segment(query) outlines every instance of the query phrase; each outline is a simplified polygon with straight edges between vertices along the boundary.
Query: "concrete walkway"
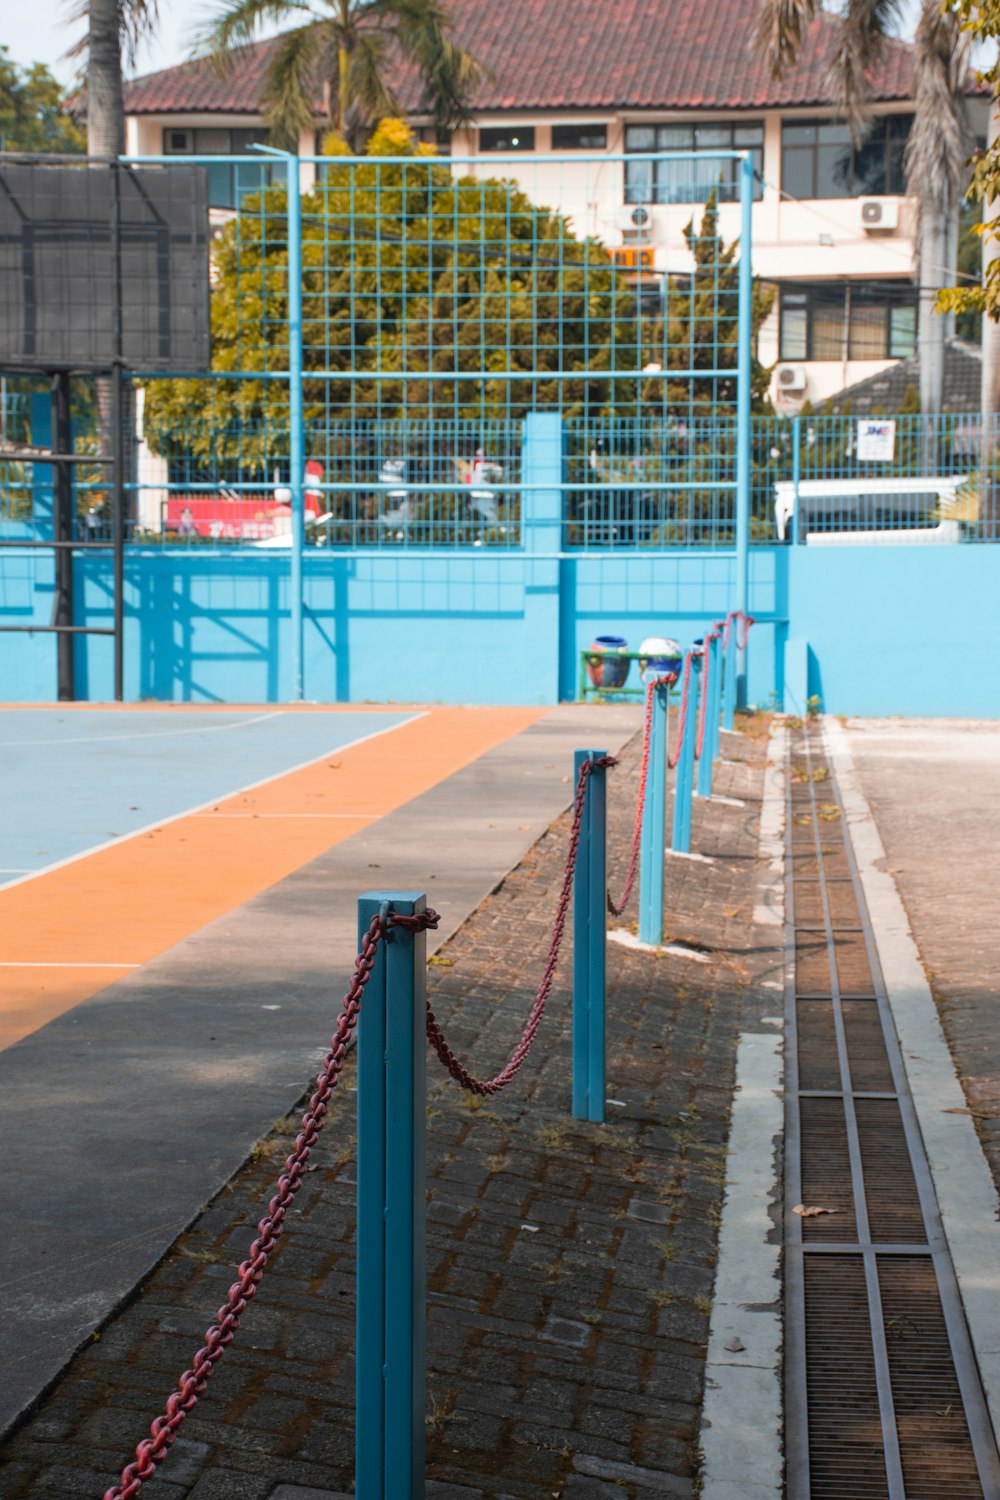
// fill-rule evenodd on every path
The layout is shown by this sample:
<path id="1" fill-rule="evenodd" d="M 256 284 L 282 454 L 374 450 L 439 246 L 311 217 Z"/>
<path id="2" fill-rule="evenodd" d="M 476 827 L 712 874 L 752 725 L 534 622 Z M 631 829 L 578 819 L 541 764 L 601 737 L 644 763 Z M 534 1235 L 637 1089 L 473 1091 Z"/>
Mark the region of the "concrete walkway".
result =
<path id="1" fill-rule="evenodd" d="M 1000 926 L 1000 723 L 983 721 L 853 720 L 848 724 L 850 747 L 928 976 L 970 1108 L 976 1110 L 979 1132 L 996 1182 L 1000 1185 L 1000 974 L 997 961 Z"/>

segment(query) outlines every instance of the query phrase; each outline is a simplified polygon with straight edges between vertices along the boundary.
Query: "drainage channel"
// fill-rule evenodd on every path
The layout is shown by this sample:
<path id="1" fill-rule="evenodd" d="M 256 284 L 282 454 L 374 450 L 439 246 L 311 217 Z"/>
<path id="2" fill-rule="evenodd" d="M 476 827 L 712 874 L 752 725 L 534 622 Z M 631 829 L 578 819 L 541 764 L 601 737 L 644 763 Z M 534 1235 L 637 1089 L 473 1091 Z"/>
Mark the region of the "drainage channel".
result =
<path id="1" fill-rule="evenodd" d="M 786 931 L 789 979 L 786 1000 L 786 1291 L 785 1295 L 786 1500 L 999 1500 L 1000 1464 L 880 970 L 863 894 L 819 727 L 808 723 L 792 733 L 788 800 Z"/>

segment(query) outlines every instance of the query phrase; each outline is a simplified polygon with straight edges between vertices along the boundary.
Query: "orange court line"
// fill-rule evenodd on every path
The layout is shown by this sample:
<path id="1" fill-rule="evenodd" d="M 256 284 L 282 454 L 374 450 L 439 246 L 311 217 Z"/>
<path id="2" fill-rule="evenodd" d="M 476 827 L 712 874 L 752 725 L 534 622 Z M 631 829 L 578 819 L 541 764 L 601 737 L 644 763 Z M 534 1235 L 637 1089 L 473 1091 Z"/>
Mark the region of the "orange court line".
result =
<path id="1" fill-rule="evenodd" d="M 335 750 L 312 764 L 190 814 L 128 837 L 0 892 L 0 1047 L 6 1047 L 123 977 L 108 964 L 142 965 L 205 925 L 246 902 L 330 848 L 447 778 L 543 716 L 545 708 L 435 708 L 358 746 Z M 17 968 L 16 964 L 71 966 Z"/>

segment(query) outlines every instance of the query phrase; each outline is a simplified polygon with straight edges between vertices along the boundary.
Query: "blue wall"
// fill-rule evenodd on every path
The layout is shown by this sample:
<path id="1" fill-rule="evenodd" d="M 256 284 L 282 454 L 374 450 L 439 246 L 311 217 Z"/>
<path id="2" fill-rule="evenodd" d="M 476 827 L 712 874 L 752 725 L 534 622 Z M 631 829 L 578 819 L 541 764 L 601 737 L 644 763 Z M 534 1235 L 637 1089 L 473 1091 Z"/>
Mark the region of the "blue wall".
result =
<path id="1" fill-rule="evenodd" d="M 493 553 L 340 555 L 310 549 L 305 556 L 305 689 L 310 700 L 548 703 L 575 696 L 579 653 L 599 633 L 618 632 L 636 646 L 646 634 L 671 634 L 685 644 L 726 611 L 733 597 L 733 558 L 728 554 L 688 551 L 657 557 L 624 554 L 567 558 Z M 785 641 L 809 643 L 809 688 L 835 713 L 1000 717 L 1000 547 L 966 546 L 762 546 L 751 551 L 751 608 L 760 621 L 751 637 L 749 697 L 762 705 L 784 692 Z M 129 548 L 126 565 L 126 697 L 185 701 L 282 701 L 290 696 L 289 556 L 278 551 Z M 0 635 L 0 697 L 7 701 L 49 701 L 55 694 L 55 649 L 53 636 Z M 48 622 L 52 605 L 52 563 L 43 552 L 0 553 L 0 619 L 7 623 Z M 78 622 L 95 625 L 111 624 L 111 559 L 101 553 L 77 559 Z M 100 702 L 112 696 L 111 638 L 78 638 L 78 696 Z"/>

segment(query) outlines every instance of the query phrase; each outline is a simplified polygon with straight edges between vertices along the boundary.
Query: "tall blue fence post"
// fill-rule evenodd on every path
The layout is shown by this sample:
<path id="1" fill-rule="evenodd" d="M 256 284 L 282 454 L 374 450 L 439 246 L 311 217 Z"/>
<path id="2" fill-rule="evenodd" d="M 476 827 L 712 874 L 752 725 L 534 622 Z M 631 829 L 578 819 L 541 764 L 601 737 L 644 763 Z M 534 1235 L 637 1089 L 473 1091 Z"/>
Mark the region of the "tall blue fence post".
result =
<path id="1" fill-rule="evenodd" d="M 706 696 L 705 711 L 705 729 L 702 753 L 698 763 L 696 795 L 703 798 L 712 796 L 714 762 L 718 748 L 718 717 L 719 713 L 721 662 L 718 636 L 714 633 L 704 641 L 706 654 L 704 669 L 706 675 L 702 681 L 702 689 Z"/>
<path id="2" fill-rule="evenodd" d="M 606 769 L 595 765 L 589 775 L 581 825 L 574 884 L 573 1019 L 572 1026 L 572 1112 L 575 1118 L 603 1123 L 605 1110 L 606 871 Z M 607 750 L 577 750 L 574 759 L 574 786 L 584 760 L 595 762 L 607 755 Z"/>
<path id="3" fill-rule="evenodd" d="M 752 346 L 752 273 L 751 260 L 754 169 L 752 156 L 748 152 L 741 164 L 740 186 L 741 224 L 738 275 L 737 388 L 736 556 L 736 609 L 745 615 L 749 613 L 749 544 L 751 501 L 751 445 L 750 441 Z M 747 707 L 747 678 L 745 652 L 737 649 L 737 707 Z"/>
<path id="4" fill-rule="evenodd" d="M 523 421 L 521 479 L 521 523 L 525 562 L 525 626 L 537 657 L 543 660 L 543 672 L 537 672 L 537 681 L 546 681 L 552 701 L 575 696 L 574 677 L 576 659 L 575 642 L 571 641 L 569 659 L 564 669 L 560 661 L 560 564 L 558 555 L 562 548 L 562 520 L 564 473 L 564 427 L 560 412 L 528 412 Z"/>
<path id="5" fill-rule="evenodd" d="M 685 716 L 684 732 L 680 743 L 675 774 L 675 791 L 672 848 L 675 853 L 690 853 L 691 818 L 698 711 L 700 674 L 693 667 L 690 674 L 687 712 Z"/>
<path id="6" fill-rule="evenodd" d="M 727 636 L 724 654 L 724 679 L 722 725 L 727 730 L 733 730 L 735 721 L 737 652 L 736 639 L 737 623 L 731 616 L 726 625 Z"/>
<path id="7" fill-rule="evenodd" d="M 664 874 L 669 686 L 663 682 L 653 691 L 653 698 L 647 786 L 641 833 L 638 937 L 640 941 L 659 946 L 663 940 Z"/>
<path id="8" fill-rule="evenodd" d="M 304 522 L 305 446 L 303 390 L 301 202 L 298 155 L 286 154 L 288 245 L 288 269 L 289 409 L 290 436 L 289 447 L 292 537 L 290 571 L 290 620 L 292 636 L 292 699 L 299 702 L 304 696 Z"/>
<path id="9" fill-rule="evenodd" d="M 426 1088 L 425 993 L 426 935 L 392 928 L 379 948 L 363 1000 L 358 1032 L 357 1303 L 356 1330 L 356 1500 L 422 1500 L 424 1490 L 426 1229 L 425 1224 Z M 390 909 L 400 915 L 418 914 L 426 908 L 423 894 L 371 891 L 358 899 L 359 943 L 377 912 Z"/>

